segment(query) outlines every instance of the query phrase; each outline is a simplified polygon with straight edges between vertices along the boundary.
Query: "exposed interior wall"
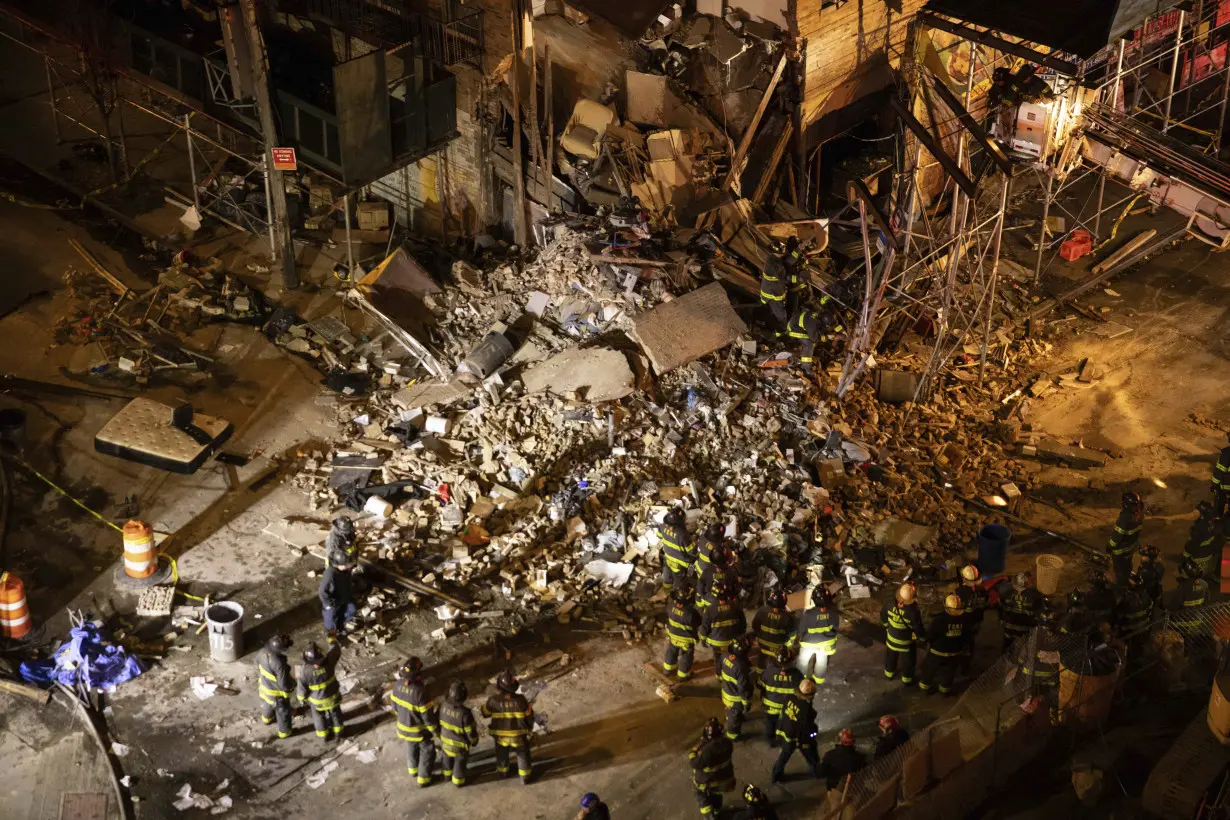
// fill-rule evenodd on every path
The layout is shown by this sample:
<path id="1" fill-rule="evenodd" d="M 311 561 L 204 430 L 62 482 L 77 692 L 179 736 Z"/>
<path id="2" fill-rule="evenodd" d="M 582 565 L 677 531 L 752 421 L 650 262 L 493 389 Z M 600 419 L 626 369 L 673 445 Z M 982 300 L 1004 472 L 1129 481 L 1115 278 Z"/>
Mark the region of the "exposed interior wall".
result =
<path id="1" fill-rule="evenodd" d="M 924 0 L 853 0 L 839 7 L 821 9 L 818 1 L 797 3 L 798 37 L 805 39 L 804 98 L 803 110 L 805 126 L 886 86 L 892 81 L 892 70 L 899 66 L 904 50 L 908 24 L 925 4 Z"/>

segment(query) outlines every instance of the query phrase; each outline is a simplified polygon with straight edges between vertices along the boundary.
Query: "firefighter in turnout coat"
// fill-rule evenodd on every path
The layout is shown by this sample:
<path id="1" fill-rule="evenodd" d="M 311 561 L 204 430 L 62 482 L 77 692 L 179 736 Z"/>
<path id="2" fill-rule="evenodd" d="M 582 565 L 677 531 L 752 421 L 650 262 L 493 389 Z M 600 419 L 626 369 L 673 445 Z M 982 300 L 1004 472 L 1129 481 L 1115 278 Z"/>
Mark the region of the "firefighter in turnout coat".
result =
<path id="1" fill-rule="evenodd" d="M 310 708 L 317 737 L 327 741 L 340 737 L 343 731 L 340 689 L 335 676 L 336 650 L 326 656 L 314 641 L 308 647 L 303 654 L 304 665 L 298 680 L 298 695 L 301 701 L 305 701 Z"/>
<path id="2" fill-rule="evenodd" d="M 439 731 L 436 708 L 429 696 L 422 675 L 422 664 L 419 658 L 413 656 L 399 671 L 390 698 L 396 709 L 398 738 L 407 742 L 409 775 L 415 777 L 419 786 L 424 787 L 431 783 L 434 769 L 435 753 L 433 738 Z"/>
<path id="3" fill-rule="evenodd" d="M 780 588 L 769 593 L 766 605 L 756 612 L 752 622 L 752 629 L 759 651 L 760 665 L 762 666 L 785 646 L 795 631 L 795 618 L 786 608 L 786 596 Z"/>
<path id="4" fill-rule="evenodd" d="M 1022 572 L 1013 577 L 1012 588 L 1001 599 L 999 605 L 1000 622 L 1003 630 L 1003 652 L 1007 652 L 1015 641 L 1027 635 L 1037 624 L 1037 620 L 1043 606 L 1044 596 L 1030 584 L 1031 580 L 1027 573 Z"/>
<path id="5" fill-rule="evenodd" d="M 1107 549 L 1112 561 L 1116 584 L 1122 586 L 1127 584 L 1128 577 L 1133 568 L 1133 559 L 1137 550 L 1144 517 L 1144 504 L 1139 494 L 1132 492 L 1124 492 L 1121 499 L 1121 510 L 1115 523 L 1111 537 L 1108 542 Z"/>
<path id="6" fill-rule="evenodd" d="M 279 634 L 270 639 L 257 660 L 259 680 L 258 693 L 262 703 L 261 721 L 266 725 L 276 724 L 277 738 L 284 739 L 290 737 L 292 732 L 292 711 L 290 701 L 295 692 L 295 683 L 291 667 L 286 654 L 293 645 L 291 637 L 285 634 Z"/>
<path id="7" fill-rule="evenodd" d="M 781 713 L 786 704 L 795 692 L 799 684 L 803 679 L 803 675 L 792 662 L 792 657 L 789 648 L 783 646 L 766 665 L 761 675 L 760 684 L 762 708 L 765 714 L 765 739 L 772 746 L 778 745 L 777 730 Z"/>
<path id="8" fill-rule="evenodd" d="M 695 650 L 701 618 L 693 603 L 693 590 L 689 584 L 684 583 L 673 588 L 671 601 L 667 610 L 667 643 L 663 665 L 663 671 L 666 676 L 675 675 L 681 682 L 691 678 Z"/>
<path id="9" fill-rule="evenodd" d="M 721 698 L 726 711 L 726 737 L 733 741 L 740 739 L 742 725 L 750 707 L 754 691 L 752 674 L 747 657 L 747 640 L 739 635 L 730 642 L 722 659 L 719 672 L 721 688 Z"/>
<path id="10" fill-rule="evenodd" d="M 945 611 L 934 618 L 928 636 L 928 653 L 923 664 L 919 688 L 925 692 L 932 692 L 938 685 L 938 691 L 943 694 L 951 694 L 957 668 L 967 651 L 970 640 L 970 631 L 961 600 L 956 594 L 949 594 L 945 600 Z"/>
<path id="11" fill-rule="evenodd" d="M 916 641 L 924 639 L 926 634 L 919 607 L 916 601 L 916 588 L 912 583 L 905 583 L 898 589 L 894 606 L 885 604 L 881 612 L 881 621 L 886 631 L 886 650 L 884 666 L 885 677 L 891 680 L 895 677 L 900 666 L 901 682 L 909 686 L 914 680 L 916 661 Z"/>
<path id="12" fill-rule="evenodd" d="M 736 788 L 733 767 L 733 744 L 724 734 L 720 722 L 715 718 L 710 718 L 703 730 L 701 740 L 694 746 L 689 755 L 696 798 L 703 818 L 714 818 L 722 811 L 723 793 Z"/>
<path id="13" fill-rule="evenodd" d="M 724 584 L 715 584 L 714 592 L 716 600 L 715 604 L 705 609 L 698 634 L 713 651 L 715 673 L 721 669 L 723 655 L 733 639 L 746 634 L 746 620 L 743 610 L 738 604 L 732 590 Z"/>
<path id="14" fill-rule="evenodd" d="M 677 583 L 684 582 L 696 560 L 695 548 L 686 527 L 686 519 L 682 510 L 676 506 L 667 512 L 658 531 L 662 547 L 662 559 L 663 585 L 668 591 Z"/>
<path id="15" fill-rule="evenodd" d="M 805 611 L 800 619 L 794 640 L 799 646 L 798 667 L 803 674 L 810 677 L 816 685 L 825 683 L 829 659 L 836 651 L 837 633 L 840 623 L 840 616 L 828 592 L 821 586 L 817 586 L 812 593 L 813 607 Z"/>
<path id="16" fill-rule="evenodd" d="M 518 774 L 524 784 L 528 784 L 532 776 L 532 763 L 529 739 L 532 732 L 533 722 L 533 711 L 527 699 L 518 693 L 519 683 L 511 672 L 505 671 L 497 680 L 497 693 L 489 698 L 482 710 L 484 716 L 490 719 L 488 730 L 495 741 L 495 756 L 497 772 L 504 777 L 510 772 L 510 756 L 515 754 L 518 766 Z"/>
<path id="17" fill-rule="evenodd" d="M 460 787 L 465 785 L 469 755 L 478 742 L 477 724 L 472 711 L 465 704 L 469 692 L 464 682 L 454 681 L 450 686 L 447 699 L 439 711 L 439 727 L 446 772 L 451 773 L 451 780 L 454 786 Z"/>

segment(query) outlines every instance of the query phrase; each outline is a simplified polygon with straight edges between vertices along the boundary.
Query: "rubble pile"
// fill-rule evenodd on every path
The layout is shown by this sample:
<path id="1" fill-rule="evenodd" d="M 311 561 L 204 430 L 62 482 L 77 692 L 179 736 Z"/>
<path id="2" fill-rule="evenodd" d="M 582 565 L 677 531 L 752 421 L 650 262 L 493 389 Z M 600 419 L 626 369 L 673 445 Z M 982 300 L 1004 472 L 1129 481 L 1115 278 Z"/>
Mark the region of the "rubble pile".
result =
<path id="1" fill-rule="evenodd" d="M 74 302 L 71 312 L 58 320 L 53 333 L 57 344 L 95 345 L 100 355 L 89 367 L 92 376 L 145 384 L 152 378 L 208 371 L 215 359 L 184 343 L 183 339 L 206 324 L 222 321 L 256 325 L 263 323 L 271 308 L 264 295 L 223 271 L 218 259 L 200 260 L 183 251 L 159 275 L 157 286 L 139 293 L 128 288 L 98 267 L 92 271 L 69 269 L 64 276 L 65 285 Z"/>
<path id="2" fill-rule="evenodd" d="M 366 557 L 429 586 L 469 598 L 487 608 L 480 626 L 507 630 L 544 615 L 568 620 L 589 612 L 597 590 L 615 601 L 652 608 L 661 558 L 656 526 L 672 504 L 684 506 L 692 532 L 719 521 L 742 553 L 750 589 L 777 584 L 797 590 L 818 576 L 830 581 L 847 565 L 874 579 L 899 579 L 917 570 L 955 567 L 988 517 L 962 500 L 994 498 L 1005 485 L 1027 489 L 1037 465 L 1010 455 L 1022 434 L 1022 422 L 1010 420 L 1029 396 L 1020 389 L 1034 376 L 1026 364 L 1014 365 L 980 388 L 957 366 L 929 405 L 881 401 L 871 380 L 859 382 L 840 404 L 832 395 L 840 364 L 810 380 L 789 367 L 790 349 L 767 347 L 749 333 L 714 353 L 653 376 L 628 329 L 655 306 L 676 300 L 666 279 L 618 281 L 590 260 L 582 234 L 566 231 L 518 274 L 512 264 L 460 272 L 461 285 L 431 297 L 448 337 L 447 357 L 463 364 L 447 382 L 424 381 L 397 390 L 377 386 L 366 397 L 338 403 L 339 437 L 332 450 L 310 453 L 295 481 L 309 494 L 313 509 L 332 513 L 341 503 L 359 514 Z M 643 374 L 614 399 L 595 398 L 591 388 L 531 391 L 544 358 L 584 370 L 594 350 L 614 357 L 623 368 Z M 494 330 L 517 340 L 515 350 L 482 380 L 465 371 L 464 357 Z M 448 605 L 440 607 L 440 639 L 476 622 Z M 638 616 L 625 611 L 611 628 L 636 636 L 645 632 Z M 908 344 L 881 369 L 918 367 Z M 1027 341 L 1031 353 L 1042 353 L 1045 343 Z"/>

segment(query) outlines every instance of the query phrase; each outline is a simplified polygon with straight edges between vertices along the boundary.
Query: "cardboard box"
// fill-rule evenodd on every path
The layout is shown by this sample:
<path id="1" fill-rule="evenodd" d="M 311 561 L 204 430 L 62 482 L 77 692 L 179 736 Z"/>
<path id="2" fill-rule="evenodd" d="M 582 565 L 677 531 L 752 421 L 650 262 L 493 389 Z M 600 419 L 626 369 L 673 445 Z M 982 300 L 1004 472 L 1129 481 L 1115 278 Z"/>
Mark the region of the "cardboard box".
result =
<path id="1" fill-rule="evenodd" d="M 388 228 L 390 223 L 388 203 L 382 202 L 362 202 L 357 205 L 355 210 L 356 224 L 360 230 L 382 230 Z"/>

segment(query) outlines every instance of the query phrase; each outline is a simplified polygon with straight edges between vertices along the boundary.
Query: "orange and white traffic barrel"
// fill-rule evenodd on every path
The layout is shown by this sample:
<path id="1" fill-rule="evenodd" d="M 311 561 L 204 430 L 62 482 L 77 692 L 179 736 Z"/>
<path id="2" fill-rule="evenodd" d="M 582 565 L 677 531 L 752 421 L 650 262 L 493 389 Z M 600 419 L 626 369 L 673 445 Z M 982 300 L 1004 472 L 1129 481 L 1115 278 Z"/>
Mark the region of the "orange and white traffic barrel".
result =
<path id="1" fill-rule="evenodd" d="M 24 638 L 32 629 L 32 624 L 23 584 L 17 577 L 7 571 L 0 575 L 0 635 L 12 639 Z"/>
<path id="2" fill-rule="evenodd" d="M 157 558 L 151 524 L 137 520 L 130 520 L 123 527 L 124 552 L 123 557 L 125 575 L 131 578 L 143 579 L 153 575 L 157 568 Z"/>

